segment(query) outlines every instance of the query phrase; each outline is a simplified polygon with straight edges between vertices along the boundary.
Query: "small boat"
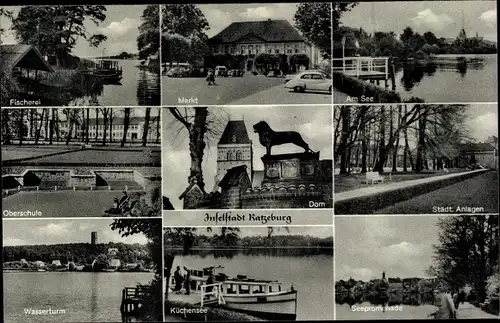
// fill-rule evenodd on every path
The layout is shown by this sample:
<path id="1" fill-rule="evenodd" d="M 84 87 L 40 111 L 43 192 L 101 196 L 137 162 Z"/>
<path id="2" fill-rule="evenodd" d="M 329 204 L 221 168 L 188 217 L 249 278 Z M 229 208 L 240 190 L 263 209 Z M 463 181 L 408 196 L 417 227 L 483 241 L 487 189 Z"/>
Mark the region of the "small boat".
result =
<path id="1" fill-rule="evenodd" d="M 46 272 L 46 270 L 42 268 L 38 268 L 37 271 L 38 272 Z"/>
<path id="2" fill-rule="evenodd" d="M 102 270 L 105 272 L 116 272 L 117 269 L 115 268 L 106 268 Z"/>
<path id="3" fill-rule="evenodd" d="M 86 70 L 81 70 L 80 74 L 84 75 L 88 75 L 96 77 L 102 80 L 104 84 L 114 84 L 119 82 L 122 78 L 123 71 L 121 66 L 119 66 L 117 61 L 107 60 L 101 60 L 96 63 L 96 67 L 94 69 Z"/>
<path id="4" fill-rule="evenodd" d="M 238 275 L 234 278 L 230 278 L 223 273 L 219 273 L 213 277 L 215 278 L 214 284 L 220 286 L 222 297 L 225 300 L 223 304 L 214 304 L 209 300 L 214 300 L 214 296 L 207 298 L 207 303 L 216 306 L 268 320 L 295 320 L 297 308 L 297 292 L 292 285 L 289 289 L 284 289 L 281 283 L 277 281 L 249 278 L 245 275 Z M 191 293 L 195 293 L 200 294 L 200 298 L 204 297 L 205 286 L 211 273 L 216 269 L 221 267 L 212 267 L 214 266 L 196 270 L 190 270 L 191 276 Z M 171 289 L 175 289 L 175 281 L 173 276 L 172 279 Z"/>

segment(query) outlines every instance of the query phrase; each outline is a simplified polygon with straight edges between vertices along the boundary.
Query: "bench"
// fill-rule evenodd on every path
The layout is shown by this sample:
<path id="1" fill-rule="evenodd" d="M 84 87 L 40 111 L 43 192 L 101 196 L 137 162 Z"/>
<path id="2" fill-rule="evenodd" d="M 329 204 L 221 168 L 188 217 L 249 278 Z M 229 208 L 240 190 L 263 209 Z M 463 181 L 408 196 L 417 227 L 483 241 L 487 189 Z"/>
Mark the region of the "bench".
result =
<path id="1" fill-rule="evenodd" d="M 384 177 L 382 176 L 377 172 L 367 172 L 366 174 L 366 178 L 361 182 L 367 184 L 371 182 L 372 186 L 375 183 L 380 183 L 384 182 Z"/>

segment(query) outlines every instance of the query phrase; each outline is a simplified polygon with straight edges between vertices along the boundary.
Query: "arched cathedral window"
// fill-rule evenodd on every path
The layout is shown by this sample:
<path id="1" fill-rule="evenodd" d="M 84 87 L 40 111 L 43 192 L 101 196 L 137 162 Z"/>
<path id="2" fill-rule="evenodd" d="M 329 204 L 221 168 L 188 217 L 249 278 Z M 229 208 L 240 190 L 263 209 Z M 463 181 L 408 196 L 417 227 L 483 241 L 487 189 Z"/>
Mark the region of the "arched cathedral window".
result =
<path id="1" fill-rule="evenodd" d="M 236 150 L 236 160 L 242 160 L 242 152 L 238 150 L 237 152 Z"/>

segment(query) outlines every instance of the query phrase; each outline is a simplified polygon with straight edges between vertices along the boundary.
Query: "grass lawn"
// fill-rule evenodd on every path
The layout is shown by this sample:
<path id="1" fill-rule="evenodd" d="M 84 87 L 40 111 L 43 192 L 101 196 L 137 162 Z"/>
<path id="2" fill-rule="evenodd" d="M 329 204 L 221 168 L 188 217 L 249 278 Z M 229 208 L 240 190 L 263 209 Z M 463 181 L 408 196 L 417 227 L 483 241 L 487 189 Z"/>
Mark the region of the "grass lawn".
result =
<path id="1" fill-rule="evenodd" d="M 81 150 L 70 152 L 64 154 L 52 156 L 43 156 L 47 154 L 56 152 L 61 150 L 52 151 L 48 149 L 31 148 L 32 152 L 30 153 L 23 149 L 21 151 L 24 157 L 31 157 L 37 154 L 38 158 L 26 161 L 19 161 L 18 165 L 44 165 L 51 164 L 55 165 L 60 164 L 88 164 L 90 167 L 92 164 L 109 165 L 124 165 L 129 164 L 133 165 L 142 164 L 156 164 L 160 165 L 161 161 L 161 152 L 157 150 L 143 151 L 139 151 L 127 149 L 121 150 L 91 149 Z M 19 152 L 16 150 L 10 150 L 10 156 L 15 156 Z"/>
<path id="2" fill-rule="evenodd" d="M 91 174 L 89 170 L 102 170 L 107 168 L 101 167 L 80 167 L 62 166 L 54 165 L 52 166 L 44 166 L 39 168 L 47 169 L 73 169 L 76 174 Z M 145 176 L 161 176 L 161 167 L 128 167 L 124 166 L 119 168 L 121 169 L 132 170 L 136 170 Z M 6 166 L 2 168 L 2 175 L 11 174 L 19 174 L 23 173 L 26 169 L 35 168 L 39 167 L 33 166 Z"/>
<path id="3" fill-rule="evenodd" d="M 422 195 L 417 196 L 409 200 L 400 202 L 388 207 L 376 211 L 377 214 L 385 214 L 432 213 L 433 206 L 452 206 L 455 210 L 458 206 L 483 207 L 485 213 L 498 213 L 498 198 L 499 194 L 498 187 L 498 171 L 491 171 L 474 177 L 442 188 Z"/>
<path id="4" fill-rule="evenodd" d="M 114 198 L 122 198 L 122 191 L 31 191 L 29 192 L 21 192 L 2 198 L 2 210 L 19 211 L 41 211 L 43 217 L 100 217 L 104 215 L 104 211 L 112 207 Z M 134 194 L 129 191 L 129 195 Z"/>
<path id="5" fill-rule="evenodd" d="M 74 147 L 69 147 L 66 149 L 62 149 L 59 147 L 46 147 L 42 148 L 26 147 L 2 147 L 1 155 L 2 157 L 2 161 L 13 160 L 34 157 L 39 157 L 44 156 L 50 154 L 57 153 L 65 150 L 69 150 L 67 151 L 78 149 Z"/>
<path id="6" fill-rule="evenodd" d="M 352 174 L 348 175 L 334 175 L 334 192 L 337 193 L 348 191 L 365 187 L 367 187 L 367 184 L 361 182 L 366 178 L 366 174 Z M 449 174 L 451 173 L 457 173 L 465 171 L 464 169 L 449 169 L 449 173 L 446 173 L 442 171 L 429 171 L 422 173 L 417 174 L 408 172 L 405 173 L 401 172 L 392 173 L 391 182 L 399 182 L 418 179 Z M 388 173 L 383 173 L 382 176 L 384 176 L 386 180 L 390 177 Z"/>

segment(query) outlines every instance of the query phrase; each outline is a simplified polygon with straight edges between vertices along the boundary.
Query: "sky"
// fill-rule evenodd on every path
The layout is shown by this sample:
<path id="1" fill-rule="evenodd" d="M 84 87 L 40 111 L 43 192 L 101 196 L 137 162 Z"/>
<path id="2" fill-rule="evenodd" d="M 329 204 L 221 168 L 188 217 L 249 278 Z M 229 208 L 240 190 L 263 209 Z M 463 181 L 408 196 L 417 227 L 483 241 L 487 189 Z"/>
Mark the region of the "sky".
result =
<path id="1" fill-rule="evenodd" d="M 357 216 L 339 217 L 335 218 L 335 227 L 336 243 L 335 250 L 336 256 L 335 276 L 337 281 L 341 279 L 347 280 L 351 277 L 356 280 L 366 281 L 375 278 L 381 278 L 382 272 L 386 272 L 387 277 L 422 277 L 426 276 L 424 271 L 433 263 L 433 250 L 432 245 L 438 243 L 438 236 L 439 230 L 437 226 L 438 216 L 426 215 L 428 216 Z"/>
<path id="2" fill-rule="evenodd" d="M 98 26 L 88 19 L 84 24 L 89 34 L 102 33 L 108 37 L 107 41 L 103 43 L 97 48 L 90 47 L 85 39 L 78 39 L 72 53 L 80 57 L 88 57 L 101 56 L 104 49 L 104 55 L 115 55 L 125 51 L 131 53 L 138 53 L 136 40 L 139 34 L 138 28 L 141 23 L 141 17 L 146 6 L 142 5 L 108 5 L 105 13 L 107 18 Z M 8 30 L 2 37 L 3 44 L 11 44 L 16 43 L 14 31 L 10 30 L 11 25 L 11 21 L 3 17 L 0 22 L 1 27 Z M 16 17 L 21 7 L 2 7 L 12 11 Z"/>
<path id="3" fill-rule="evenodd" d="M 470 136 L 480 142 L 486 141 L 488 137 L 493 136 L 498 136 L 498 104 L 475 104 L 469 106 L 468 113 L 470 117 L 467 121 L 467 127 L 469 131 Z"/>
<path id="4" fill-rule="evenodd" d="M 246 21 L 254 21 L 271 19 L 274 20 L 287 20 L 293 25 L 295 25 L 294 18 L 298 3 L 291 3 L 269 4 L 264 3 L 258 4 L 248 3 L 250 4 L 208 4 L 198 5 L 198 7 L 203 13 L 209 24 L 210 28 L 207 32 L 208 37 L 213 37 L 233 22 Z"/>
<path id="5" fill-rule="evenodd" d="M 100 219 L 96 220 L 82 219 L 66 219 L 62 220 L 56 219 L 17 219 L 13 220 L 3 220 L 3 246 L 54 244 L 83 243 L 90 243 L 91 236 L 91 232 L 98 231 L 98 243 L 119 242 L 130 244 L 138 243 L 143 244 L 147 243 L 146 237 L 141 233 L 132 235 L 124 238 L 116 231 L 111 230 L 110 225 L 113 221 L 112 219 Z"/>
<path id="6" fill-rule="evenodd" d="M 477 31 L 479 36 L 491 41 L 497 41 L 496 1 L 391 1 L 386 2 L 361 2 L 349 12 L 345 12 L 341 20 L 341 24 L 348 27 L 362 28 L 370 33 L 374 31 L 388 32 L 392 31 L 399 35 L 407 25 L 422 34 L 428 31 L 433 32 L 437 37 L 456 38 L 462 27 L 462 7 L 465 29 L 468 36 L 475 36 Z"/>
<path id="7" fill-rule="evenodd" d="M 327 106 L 306 108 L 299 106 L 295 107 L 281 106 L 252 107 L 240 106 L 239 107 L 215 108 L 209 108 L 209 114 L 211 110 L 226 120 L 244 120 L 246 125 L 248 134 L 253 143 L 254 157 L 254 170 L 263 170 L 264 166 L 260 158 L 265 154 L 265 148 L 260 145 L 257 134 L 253 132 L 253 125 L 264 119 L 274 131 L 298 131 L 313 151 L 320 151 L 320 159 L 332 159 L 333 152 L 331 122 L 331 108 Z M 166 109 L 162 112 L 162 161 L 163 195 L 168 197 L 176 210 L 182 209 L 182 201 L 178 198 L 187 187 L 190 163 L 187 133 Z M 217 169 L 217 144 L 221 135 L 209 141 L 210 148 L 205 149 L 203 165 L 203 174 L 207 191 L 211 191 L 213 187 Z M 272 154 L 303 152 L 303 149 L 290 144 L 273 147 Z M 228 121 L 222 123 L 222 131 Z"/>
<path id="8" fill-rule="evenodd" d="M 275 231 L 273 232 L 273 236 L 288 235 L 301 235 L 305 236 L 308 235 L 314 237 L 322 238 L 333 237 L 333 226 L 305 226 L 303 227 L 289 227 L 289 231 L 288 233 L 284 227 L 275 227 Z M 265 227 L 240 227 L 240 237 L 259 236 L 268 236 L 268 226 Z M 207 232 L 206 227 L 197 227 L 197 233 L 201 235 L 212 236 L 216 234 L 220 234 L 220 230 L 215 227 L 211 227 L 213 232 Z"/>

